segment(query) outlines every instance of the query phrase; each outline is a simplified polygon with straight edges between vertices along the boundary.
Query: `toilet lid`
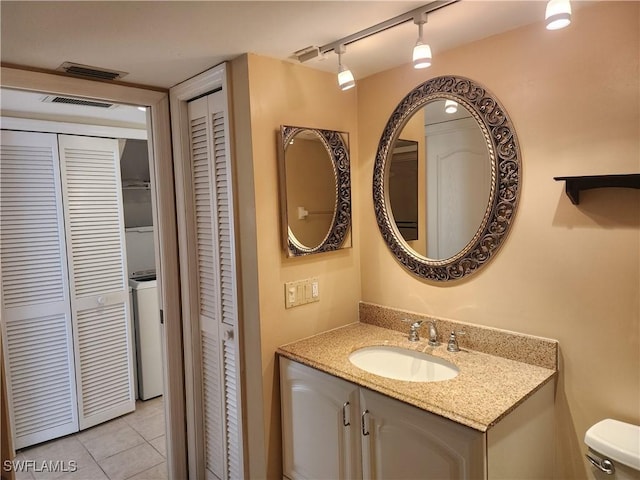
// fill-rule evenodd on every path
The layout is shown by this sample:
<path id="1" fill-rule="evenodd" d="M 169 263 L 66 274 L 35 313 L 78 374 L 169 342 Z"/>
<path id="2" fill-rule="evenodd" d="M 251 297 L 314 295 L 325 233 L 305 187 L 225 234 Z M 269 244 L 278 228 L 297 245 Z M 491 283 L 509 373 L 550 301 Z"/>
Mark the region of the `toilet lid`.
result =
<path id="1" fill-rule="evenodd" d="M 591 449 L 600 454 L 637 470 L 640 470 L 640 426 L 635 425 L 611 419 L 606 419 L 597 423 L 588 429 L 585 435 L 585 442 Z"/>

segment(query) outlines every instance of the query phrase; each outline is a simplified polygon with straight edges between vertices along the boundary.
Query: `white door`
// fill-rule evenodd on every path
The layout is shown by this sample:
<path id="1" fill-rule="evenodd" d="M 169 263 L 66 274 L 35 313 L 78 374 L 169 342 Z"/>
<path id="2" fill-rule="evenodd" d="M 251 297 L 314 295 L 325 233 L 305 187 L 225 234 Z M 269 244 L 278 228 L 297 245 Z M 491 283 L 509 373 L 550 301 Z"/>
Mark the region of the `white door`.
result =
<path id="1" fill-rule="evenodd" d="M 474 118 L 465 118 L 427 127 L 427 155 L 427 224 L 428 240 L 427 257 L 437 259 L 446 259 L 461 251 L 471 240 L 480 226 L 486 210 L 491 186 L 491 166 L 485 139 Z"/>
<path id="2" fill-rule="evenodd" d="M 7 376 L 8 398 L 15 448 L 22 448 L 77 431 L 78 423 L 70 305 L 57 142 L 55 134 L 2 131 L 0 143 L 0 191 L 2 205 L 0 219 L 0 266 L 2 285 L 2 330 L 4 359 Z"/>
<path id="3" fill-rule="evenodd" d="M 399 480 L 430 479 L 446 480 L 481 479 L 485 478 L 485 446 L 484 435 L 480 432 L 421 410 L 367 389 L 360 388 L 360 407 L 363 412 L 363 478 L 384 480 L 389 479 Z"/>
<path id="4" fill-rule="evenodd" d="M 360 440 L 360 413 L 358 405 L 358 386 L 311 368 L 281 357 L 280 362 L 281 400 L 283 449 L 283 475 L 290 480 L 313 479 L 330 479 L 341 480 L 361 478 Z"/>
<path id="5" fill-rule="evenodd" d="M 187 406 L 195 410 L 193 416 L 200 425 L 196 426 L 196 445 L 194 449 L 199 452 L 196 467 L 199 471 L 204 468 L 208 477 L 223 479 L 239 479 L 244 477 L 242 438 L 238 319 L 237 306 L 232 184 L 226 92 L 220 91 L 188 103 L 191 171 L 190 182 L 191 198 L 186 210 L 193 213 L 190 229 L 191 239 L 194 243 L 192 284 L 197 292 L 197 312 L 192 324 L 193 405 Z"/>
<path id="6" fill-rule="evenodd" d="M 135 406 L 129 301 L 120 174 L 118 141 L 113 139 L 60 135 L 58 139 L 63 187 L 65 224 L 70 276 L 71 305 L 74 329 L 74 343 L 80 429 L 85 429 L 134 410 Z"/>

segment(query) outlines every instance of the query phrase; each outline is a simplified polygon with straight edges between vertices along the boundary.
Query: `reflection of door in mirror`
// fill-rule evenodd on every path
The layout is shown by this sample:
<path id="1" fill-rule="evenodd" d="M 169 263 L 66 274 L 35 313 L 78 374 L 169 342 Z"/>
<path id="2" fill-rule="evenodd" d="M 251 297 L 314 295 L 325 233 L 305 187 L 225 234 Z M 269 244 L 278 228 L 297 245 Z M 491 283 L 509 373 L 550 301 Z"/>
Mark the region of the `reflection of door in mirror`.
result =
<path id="1" fill-rule="evenodd" d="M 320 139 L 314 132 L 308 130 L 298 133 L 286 147 L 285 160 L 287 199 L 287 218 L 289 229 L 299 243 L 309 248 L 314 248 L 321 244 L 331 229 L 336 203 L 336 178 L 329 153 Z"/>
<path id="2" fill-rule="evenodd" d="M 391 158 L 389 181 L 389 199 L 394 215 L 394 220 L 399 231 L 406 242 L 413 241 L 419 239 L 418 224 L 418 141 L 398 139 L 395 143 Z"/>
<path id="3" fill-rule="evenodd" d="M 474 236 L 485 214 L 491 183 L 490 175 L 491 165 L 487 150 L 486 141 L 474 118 L 468 117 L 424 126 L 427 140 L 427 218 L 428 244 L 427 257 L 437 259 L 449 258 L 461 251 Z"/>

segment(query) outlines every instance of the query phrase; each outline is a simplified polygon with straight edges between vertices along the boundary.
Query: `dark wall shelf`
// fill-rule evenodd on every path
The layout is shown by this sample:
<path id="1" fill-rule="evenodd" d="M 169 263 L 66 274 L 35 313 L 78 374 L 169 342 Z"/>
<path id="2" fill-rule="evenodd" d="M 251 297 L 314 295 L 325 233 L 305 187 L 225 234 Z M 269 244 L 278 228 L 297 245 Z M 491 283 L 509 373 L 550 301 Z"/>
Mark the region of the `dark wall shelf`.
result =
<path id="1" fill-rule="evenodd" d="M 557 181 L 565 181 L 565 192 L 573 204 L 579 204 L 580 198 L 580 191 L 597 188 L 631 188 L 640 189 L 640 174 L 621 174 L 617 175 L 601 175 L 579 176 L 573 176 L 553 177 Z"/>

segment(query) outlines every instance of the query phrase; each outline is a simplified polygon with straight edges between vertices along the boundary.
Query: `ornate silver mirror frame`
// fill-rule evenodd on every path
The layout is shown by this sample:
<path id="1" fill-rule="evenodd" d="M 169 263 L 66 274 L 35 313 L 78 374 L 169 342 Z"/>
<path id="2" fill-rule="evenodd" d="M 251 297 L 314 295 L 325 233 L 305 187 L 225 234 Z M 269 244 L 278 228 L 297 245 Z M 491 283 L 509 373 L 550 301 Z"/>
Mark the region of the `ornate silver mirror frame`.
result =
<path id="1" fill-rule="evenodd" d="M 514 218 L 520 193 L 521 158 L 515 130 L 505 110 L 496 97 L 479 84 L 467 78 L 456 76 L 440 76 L 427 81 L 415 88 L 405 96 L 392 113 L 382 133 L 375 160 L 373 179 L 373 197 L 376 219 L 382 235 L 388 247 L 402 265 L 411 273 L 424 279 L 440 282 L 460 279 L 475 272 L 493 257 L 505 239 Z M 465 106 L 477 122 L 486 140 L 491 166 L 491 182 L 489 200 L 484 217 L 474 236 L 462 250 L 449 258 L 438 260 L 430 259 L 418 254 L 408 246 L 398 231 L 391 213 L 388 191 L 388 174 L 392 148 L 403 127 L 415 112 L 434 99 L 451 99 Z"/>
<path id="2" fill-rule="evenodd" d="M 348 133 L 336 131 L 282 125 L 279 134 L 279 148 L 281 226 L 283 245 L 287 256 L 292 257 L 332 251 L 344 248 L 349 235 L 351 222 L 351 195 L 350 164 L 348 140 Z M 286 168 L 286 149 L 297 134 L 312 133 L 319 138 L 327 152 L 333 170 L 335 194 L 335 204 L 333 210 L 331 223 L 326 235 L 319 244 L 311 246 L 305 245 L 296 238 L 288 223 Z"/>

